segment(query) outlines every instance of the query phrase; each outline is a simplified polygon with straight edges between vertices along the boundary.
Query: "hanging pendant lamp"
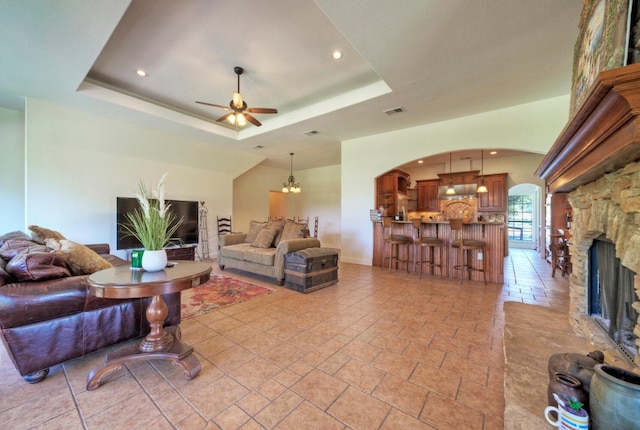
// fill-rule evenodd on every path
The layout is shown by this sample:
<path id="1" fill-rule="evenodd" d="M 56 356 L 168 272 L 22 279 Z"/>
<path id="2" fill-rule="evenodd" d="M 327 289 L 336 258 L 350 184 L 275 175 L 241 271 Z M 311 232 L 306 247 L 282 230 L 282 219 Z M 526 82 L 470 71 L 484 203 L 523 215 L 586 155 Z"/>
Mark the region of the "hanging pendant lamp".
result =
<path id="1" fill-rule="evenodd" d="M 455 190 L 453 186 L 452 173 L 452 155 L 450 151 L 450 161 L 449 165 L 450 167 L 450 171 L 449 184 L 445 194 L 448 195 L 453 195 L 455 194 Z"/>
<path id="2" fill-rule="evenodd" d="M 487 193 L 488 191 L 485 181 L 484 177 L 483 164 L 483 150 L 481 150 L 481 178 L 480 183 L 476 191 L 478 193 Z"/>
<path id="3" fill-rule="evenodd" d="M 285 193 L 300 193 L 301 189 L 299 183 L 296 183 L 293 174 L 293 157 L 294 153 L 290 153 L 291 159 L 291 168 L 290 175 L 287 182 L 283 184 L 282 192 Z"/>

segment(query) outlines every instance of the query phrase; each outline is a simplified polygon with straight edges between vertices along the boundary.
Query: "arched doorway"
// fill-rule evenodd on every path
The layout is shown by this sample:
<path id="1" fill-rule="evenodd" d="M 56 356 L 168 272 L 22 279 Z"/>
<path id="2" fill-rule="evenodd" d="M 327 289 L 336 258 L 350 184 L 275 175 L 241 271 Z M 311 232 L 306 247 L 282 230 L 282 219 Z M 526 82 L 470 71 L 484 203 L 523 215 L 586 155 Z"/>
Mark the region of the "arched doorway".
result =
<path id="1" fill-rule="evenodd" d="M 542 189 L 537 185 L 525 183 L 526 184 L 519 184 L 509 189 L 508 195 L 507 222 L 509 248 L 538 249 L 539 245 L 541 212 L 541 195 Z"/>

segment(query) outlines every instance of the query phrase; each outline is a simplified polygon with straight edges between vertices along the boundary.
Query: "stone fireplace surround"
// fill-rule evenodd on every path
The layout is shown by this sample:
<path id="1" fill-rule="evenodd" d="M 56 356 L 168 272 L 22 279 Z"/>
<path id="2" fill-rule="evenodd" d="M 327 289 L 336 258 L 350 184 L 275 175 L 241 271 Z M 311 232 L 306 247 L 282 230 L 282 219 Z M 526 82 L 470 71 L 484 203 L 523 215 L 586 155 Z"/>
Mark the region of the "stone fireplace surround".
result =
<path id="1" fill-rule="evenodd" d="M 608 341 L 606 335 L 592 320 L 588 315 L 588 253 L 594 239 L 603 234 L 615 244 L 617 256 L 623 265 L 637 273 L 633 279 L 637 297 L 640 286 L 640 214 L 640 204 L 629 196 L 640 196 L 640 163 L 635 162 L 598 180 L 578 188 L 569 194 L 569 201 L 573 208 L 574 228 L 570 231 L 573 235 L 569 245 L 573 263 L 573 272 L 569 278 L 570 290 L 570 324 L 578 334 L 585 336 L 589 341 L 600 349 L 605 349 Z M 640 311 L 640 301 L 636 301 L 633 306 L 636 311 Z M 634 359 L 635 366 L 640 366 L 640 359 L 637 355 Z M 635 334 L 640 336 L 640 326 L 636 324 Z M 640 346 L 640 340 L 636 339 L 636 346 Z"/>
<path id="2" fill-rule="evenodd" d="M 624 266 L 637 273 L 633 280 L 638 300 L 632 306 L 640 312 L 640 162 L 640 63 L 628 66 L 602 72 L 585 102 L 566 126 L 536 171 L 536 175 L 544 179 L 549 193 L 567 192 L 573 210 L 572 236 L 569 247 L 572 257 L 573 270 L 569 279 L 570 289 L 569 321 L 576 334 L 586 337 L 597 349 L 610 349 L 611 342 L 605 333 L 588 315 L 588 253 L 594 239 L 603 234 L 616 245 L 616 255 Z M 636 324 L 634 332 L 640 338 L 640 324 Z M 633 360 L 636 366 L 640 366 L 640 357 L 636 356 Z"/>

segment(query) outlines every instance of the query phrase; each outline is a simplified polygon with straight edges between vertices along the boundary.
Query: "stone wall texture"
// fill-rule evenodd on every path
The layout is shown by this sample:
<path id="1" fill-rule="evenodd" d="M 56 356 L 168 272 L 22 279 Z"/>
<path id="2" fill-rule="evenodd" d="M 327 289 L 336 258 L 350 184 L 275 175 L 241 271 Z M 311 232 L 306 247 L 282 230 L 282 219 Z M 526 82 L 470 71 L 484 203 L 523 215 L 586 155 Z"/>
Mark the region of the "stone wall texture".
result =
<path id="1" fill-rule="evenodd" d="M 569 279 L 570 285 L 570 322 L 575 331 L 588 339 L 597 347 L 605 349 L 609 341 L 588 315 L 588 253 L 594 239 L 602 235 L 615 243 L 617 256 L 623 265 L 637 274 L 634 280 L 637 298 L 640 288 L 640 163 L 631 163 L 617 171 L 607 174 L 598 180 L 579 187 L 569 194 L 569 201 L 573 209 L 573 219 L 569 249 L 572 256 L 572 273 Z M 640 358 L 636 356 L 633 362 L 640 367 Z M 633 305 L 635 309 L 640 309 L 640 301 L 636 301 Z M 640 333 L 640 325 L 636 325 L 635 334 Z M 636 338 L 636 345 L 640 346 L 640 341 Z"/>

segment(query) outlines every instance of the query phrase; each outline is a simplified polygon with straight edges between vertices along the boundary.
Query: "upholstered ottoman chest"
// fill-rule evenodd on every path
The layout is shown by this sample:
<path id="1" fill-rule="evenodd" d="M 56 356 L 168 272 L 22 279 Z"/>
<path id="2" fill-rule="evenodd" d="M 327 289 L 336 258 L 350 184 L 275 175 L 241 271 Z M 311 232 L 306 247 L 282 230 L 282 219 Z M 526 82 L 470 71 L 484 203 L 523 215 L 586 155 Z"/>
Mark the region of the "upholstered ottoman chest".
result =
<path id="1" fill-rule="evenodd" d="M 285 287 L 297 291 L 305 293 L 311 292 L 334 284 L 338 281 L 338 253 L 334 250 L 326 248 L 309 248 L 285 255 Z"/>

